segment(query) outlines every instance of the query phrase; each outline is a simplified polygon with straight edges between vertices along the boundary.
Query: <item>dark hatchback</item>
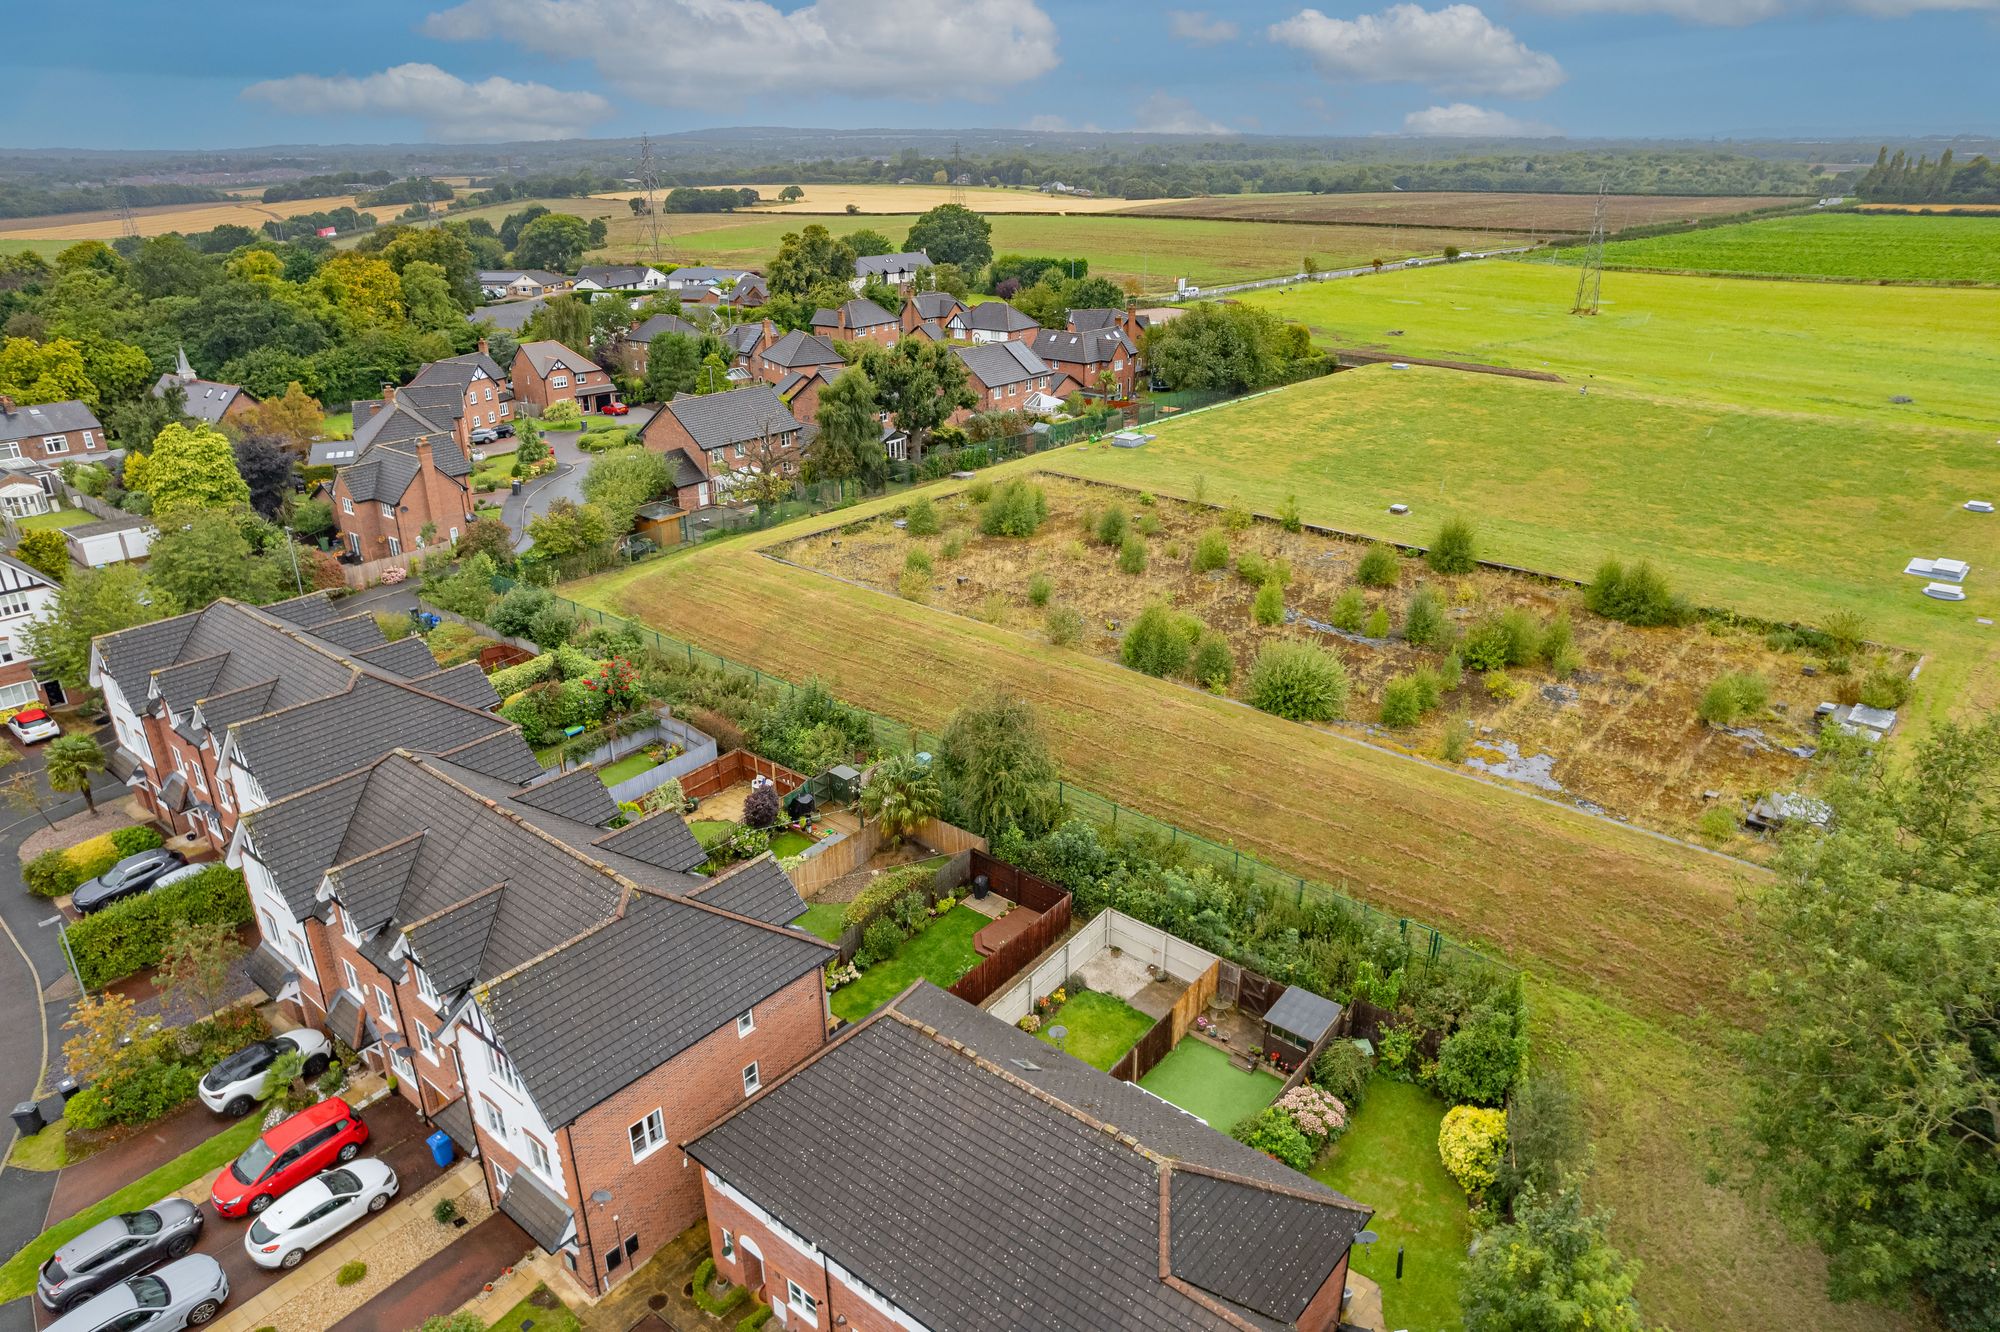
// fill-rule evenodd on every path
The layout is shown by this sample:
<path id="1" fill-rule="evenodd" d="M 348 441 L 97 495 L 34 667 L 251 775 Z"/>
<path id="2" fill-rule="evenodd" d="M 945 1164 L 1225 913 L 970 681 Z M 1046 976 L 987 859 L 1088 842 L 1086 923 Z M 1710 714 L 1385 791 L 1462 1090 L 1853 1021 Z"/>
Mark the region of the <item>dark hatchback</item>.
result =
<path id="1" fill-rule="evenodd" d="M 63 1244 L 40 1269 L 36 1294 L 45 1307 L 59 1312 L 161 1262 L 190 1253 L 202 1232 L 205 1215 L 197 1205 L 171 1196 L 140 1211 L 114 1216 L 89 1228 Z"/>
<path id="2" fill-rule="evenodd" d="M 125 898 L 148 891 L 166 873 L 186 863 L 184 855 L 164 848 L 156 848 L 124 858 L 103 874 L 81 885 L 72 895 L 71 904 L 79 914 L 90 914 Z"/>

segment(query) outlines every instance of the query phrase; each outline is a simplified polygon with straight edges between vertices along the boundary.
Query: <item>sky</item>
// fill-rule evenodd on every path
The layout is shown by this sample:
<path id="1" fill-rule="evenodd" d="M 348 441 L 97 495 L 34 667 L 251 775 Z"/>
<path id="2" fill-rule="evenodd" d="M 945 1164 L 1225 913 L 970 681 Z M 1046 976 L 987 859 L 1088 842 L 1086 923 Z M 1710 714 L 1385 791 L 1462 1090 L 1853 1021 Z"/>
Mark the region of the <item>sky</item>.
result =
<path id="1" fill-rule="evenodd" d="M 1243 0 L 1175 8 L 1116 0 L 331 0 L 309 5 L 290 0 L 101 0 L 20 6 L 0 58 L 10 95 L 0 147 L 195 148 L 291 143 L 469 142 L 660 133 L 727 125 L 1131 130 L 1188 133 L 1802 137 L 1989 133 L 2000 128 L 2000 0 L 1493 0 L 1304 5 Z"/>

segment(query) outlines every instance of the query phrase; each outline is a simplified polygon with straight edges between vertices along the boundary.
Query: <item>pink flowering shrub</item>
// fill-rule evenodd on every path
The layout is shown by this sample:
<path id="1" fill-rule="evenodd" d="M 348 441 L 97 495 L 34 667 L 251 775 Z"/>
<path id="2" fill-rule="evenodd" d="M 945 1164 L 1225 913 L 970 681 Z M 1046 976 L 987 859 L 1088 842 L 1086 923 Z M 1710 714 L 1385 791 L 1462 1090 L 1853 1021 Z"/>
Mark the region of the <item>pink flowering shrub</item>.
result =
<path id="1" fill-rule="evenodd" d="M 1293 1121 L 1305 1137 L 1318 1149 L 1335 1140 L 1346 1128 L 1348 1111 L 1342 1101 L 1320 1088 L 1308 1083 L 1303 1083 L 1282 1096 L 1276 1103 Z"/>

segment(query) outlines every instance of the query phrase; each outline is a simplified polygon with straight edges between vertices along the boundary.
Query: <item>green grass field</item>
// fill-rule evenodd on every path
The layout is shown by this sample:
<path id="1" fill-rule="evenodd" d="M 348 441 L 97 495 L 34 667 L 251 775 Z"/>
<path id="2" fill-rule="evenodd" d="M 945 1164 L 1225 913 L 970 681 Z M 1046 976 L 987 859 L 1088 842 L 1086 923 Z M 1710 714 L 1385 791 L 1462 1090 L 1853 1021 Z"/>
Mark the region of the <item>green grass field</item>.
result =
<path id="1" fill-rule="evenodd" d="M 1827 213 L 1751 222 L 1643 239 L 1610 242 L 1605 249 L 1606 266 L 1745 276 L 1834 278 L 1868 282 L 2000 284 L 2000 217 L 1936 217 Z M 1578 250 L 1552 251 L 1551 258 L 1574 263 Z"/>
<path id="2" fill-rule="evenodd" d="M 1617 272 L 1603 278 L 1601 314 L 1573 316 L 1576 271 L 1538 262 L 1477 261 L 1242 296 L 1308 325 L 1323 345 L 1382 349 L 1415 356 L 1465 360 L 1557 373 L 1577 386 L 1618 386 L 1670 399 L 1865 419 L 1873 423 L 1969 426 L 1993 436 L 2000 421 L 2000 290 L 1958 290 L 1755 281 Z"/>
<path id="3" fill-rule="evenodd" d="M 1109 1071 L 1154 1024 L 1154 1020 L 1114 995 L 1096 991 L 1087 991 L 1071 996 L 1060 1008 L 1046 1017 L 1037 1035 L 1046 1042 L 1055 1043 L 1051 1030 L 1060 1024 L 1066 1032 L 1061 1048 L 1094 1067 Z"/>
<path id="4" fill-rule="evenodd" d="M 1353 1250 L 1352 1268 L 1378 1282 L 1383 1292 L 1385 1318 L 1389 1326 L 1416 1332 L 1449 1332 L 1460 1327 L 1459 1287 L 1472 1227 L 1467 1197 L 1443 1167 L 1436 1142 L 1447 1104 L 1418 1086 L 1378 1077 L 1372 1081 L 1345 1134 L 1311 1172 L 1312 1177 L 1375 1209 L 1369 1227 L 1381 1237 L 1378 1243 Z M 1405 1253 L 1402 1279 L 1396 1277 L 1398 1249 Z"/>
<path id="5" fill-rule="evenodd" d="M 14 518 L 14 525 L 22 531 L 51 530 L 61 530 L 86 524 L 95 521 L 94 516 L 83 509 L 61 508 L 46 513 Z"/>
<path id="6" fill-rule="evenodd" d="M 59 239 L 5 237 L 0 239 L 0 254 L 24 252 L 32 252 L 52 261 L 62 251 L 77 243 L 73 240 Z"/>

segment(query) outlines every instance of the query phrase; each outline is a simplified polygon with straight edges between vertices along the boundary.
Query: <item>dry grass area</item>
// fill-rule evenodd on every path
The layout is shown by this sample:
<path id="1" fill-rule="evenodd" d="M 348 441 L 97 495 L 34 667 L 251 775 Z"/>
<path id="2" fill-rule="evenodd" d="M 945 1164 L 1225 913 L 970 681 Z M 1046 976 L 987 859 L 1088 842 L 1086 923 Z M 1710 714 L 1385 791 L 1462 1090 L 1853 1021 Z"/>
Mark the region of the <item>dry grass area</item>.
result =
<path id="1" fill-rule="evenodd" d="M 1438 758 L 1450 715 L 1464 711 L 1474 727 L 1468 762 L 1540 792 L 1685 836 L 1711 804 L 1734 807 L 1765 792 L 1792 788 L 1807 765 L 1792 749 L 1812 746 L 1814 704 L 1853 691 L 1872 662 L 1860 659 L 1841 680 L 1805 676 L 1813 660 L 1769 649 L 1760 633 L 1714 624 L 1642 630 L 1590 614 L 1574 588 L 1486 568 L 1464 577 L 1431 576 L 1419 560 L 1402 559 L 1396 588 L 1363 588 L 1354 578 L 1365 544 L 1258 520 L 1239 533 L 1223 528 L 1217 508 L 1166 498 L 1146 505 L 1134 491 L 1043 474 L 1051 518 L 1031 539 L 980 537 L 975 507 L 962 492 L 939 505 L 948 525 L 942 537 L 911 538 L 886 516 L 788 544 L 775 553 L 802 565 L 894 592 L 911 549 L 922 548 L 933 563 L 924 598 L 935 606 L 1040 637 L 1046 612 L 1030 604 L 1027 588 L 1037 574 L 1053 585 L 1052 602 L 1081 611 L 1086 629 L 1077 649 L 1116 660 L 1124 628 L 1151 602 L 1163 601 L 1227 635 L 1236 659 L 1239 684 L 1261 645 L 1302 637 L 1336 649 L 1353 681 L 1346 729 L 1388 748 Z M 1517 607 L 1545 625 L 1562 613 L 1570 618 L 1583 668 L 1560 680 L 1544 665 L 1505 672 L 1515 696 L 1496 695 L 1475 672 L 1420 724 L 1399 730 L 1376 724 L 1385 685 L 1422 667 L 1441 667 L 1444 653 L 1403 642 L 1399 632 L 1412 596 L 1427 586 L 1461 630 Z M 1695 714 L 1708 683 L 1731 671 L 1757 674 L 1771 686 L 1771 710 L 1733 734 L 1708 727 Z M 1117 552 L 1087 537 L 1099 513 L 1113 506 L 1149 527 L 1147 569 L 1137 576 L 1120 571 Z M 1287 625 L 1263 626 L 1252 615 L 1257 586 L 1237 573 L 1244 559 L 1288 566 Z M 1326 629 L 1336 600 L 1351 587 L 1392 626 L 1382 639 Z M 1199 537 L 1210 530 L 1228 536 L 1232 569 L 1195 573 L 1191 561 Z M 961 542 L 962 553 L 950 560 L 943 551 Z"/>
<path id="2" fill-rule="evenodd" d="M 1130 207 L 1130 213 L 1194 218 L 1494 229 L 1536 234 L 1589 232 L 1595 203 L 1594 195 L 1473 192 L 1391 192 L 1387 193 L 1242 195 L 1153 202 Z M 1611 229 L 1680 222 L 1797 202 L 1789 199 L 1749 196 L 1704 197 L 1617 195 L 1608 200 L 1607 215 Z"/>
<path id="3" fill-rule="evenodd" d="M 166 205 L 131 210 L 141 235 L 151 236 L 174 232 L 191 234 L 229 223 L 258 228 L 266 221 L 356 205 L 353 194 L 266 204 L 254 198 L 198 204 Z M 23 239 L 76 241 L 90 239 L 108 240 L 123 234 L 122 216 L 113 210 L 39 217 L 9 219 L 0 225 L 0 241 Z M 385 221 L 400 209 L 374 210 Z"/>
<path id="4" fill-rule="evenodd" d="M 760 212 L 845 215 L 850 205 L 862 214 L 915 214 L 954 200 L 951 187 L 938 185 L 818 184 L 800 182 L 803 198 L 789 202 L 779 202 L 776 197 L 784 184 L 702 187 L 707 188 L 749 188 L 757 190 L 763 198 L 753 211 Z M 1046 194 L 1034 189 L 968 187 L 959 192 L 966 207 L 980 213 L 1092 213 L 1126 211 L 1132 207 L 1131 201 L 1114 197 L 1077 198 L 1073 196 Z M 632 190 L 603 193 L 592 197 L 623 202 L 633 196 Z"/>
<path id="5" fill-rule="evenodd" d="M 2000 203 L 1966 203 L 1955 202 L 1928 205 L 1907 203 L 1866 203 L 1855 206 L 1862 212 L 1912 213 L 1927 209 L 1938 214 L 1961 212 L 1974 213 L 2000 213 Z"/>

